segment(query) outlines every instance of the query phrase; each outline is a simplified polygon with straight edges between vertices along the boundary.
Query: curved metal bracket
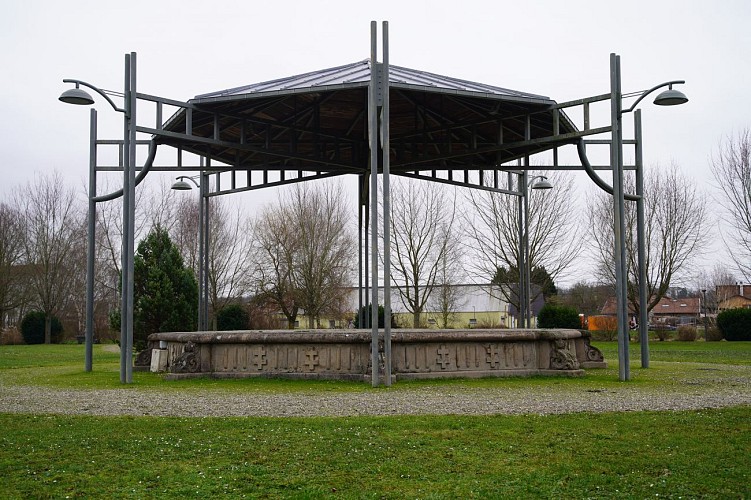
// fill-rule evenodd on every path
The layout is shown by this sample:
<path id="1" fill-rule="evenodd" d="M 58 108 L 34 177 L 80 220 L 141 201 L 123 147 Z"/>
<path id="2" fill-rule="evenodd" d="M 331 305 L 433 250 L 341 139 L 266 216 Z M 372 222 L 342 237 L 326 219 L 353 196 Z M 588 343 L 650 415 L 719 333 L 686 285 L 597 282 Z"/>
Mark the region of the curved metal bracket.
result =
<path id="1" fill-rule="evenodd" d="M 580 139 L 577 143 L 577 149 L 580 160 L 584 169 L 588 175 L 598 187 L 605 191 L 612 196 L 613 194 L 613 188 L 604 181 L 596 172 L 592 167 L 587 157 L 583 139 Z M 639 201 L 642 197 L 638 195 L 624 193 L 624 199 L 631 201 Z"/>
<path id="2" fill-rule="evenodd" d="M 63 83 L 73 83 L 77 85 L 82 85 L 94 91 L 106 99 L 113 109 L 126 115 L 126 117 L 130 118 L 130 113 L 125 109 L 117 107 L 115 103 L 100 89 L 93 85 L 83 81 L 74 79 L 63 79 Z"/>
<path id="3" fill-rule="evenodd" d="M 138 186 L 148 173 L 153 165 L 155 158 L 158 144 L 155 139 L 152 139 L 149 146 L 149 154 L 144 164 L 144 166 L 139 172 L 135 179 L 135 185 Z M 123 188 L 108 194 L 95 197 L 94 196 L 91 201 L 98 202 L 110 201 L 120 197 L 123 195 Z"/>
<path id="4" fill-rule="evenodd" d="M 671 86 L 674 84 L 685 84 L 685 80 L 674 80 L 672 81 L 666 82 L 659 84 L 648 90 L 643 92 L 637 100 L 627 109 L 622 111 L 621 114 L 632 112 L 636 107 L 645 97 L 653 92 L 658 89 L 667 86 Z"/>

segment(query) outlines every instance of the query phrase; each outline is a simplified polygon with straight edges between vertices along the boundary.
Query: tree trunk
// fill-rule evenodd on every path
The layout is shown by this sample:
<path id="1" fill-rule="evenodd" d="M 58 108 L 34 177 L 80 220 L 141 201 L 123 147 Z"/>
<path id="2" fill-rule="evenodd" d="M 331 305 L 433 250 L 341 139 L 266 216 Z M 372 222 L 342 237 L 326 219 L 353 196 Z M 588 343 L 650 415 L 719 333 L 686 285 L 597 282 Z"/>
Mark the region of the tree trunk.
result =
<path id="1" fill-rule="evenodd" d="M 50 314 L 46 314 L 45 317 L 45 344 L 51 344 L 51 325 L 52 321 L 51 320 L 52 318 Z"/>
<path id="2" fill-rule="evenodd" d="M 413 314 L 413 328 L 420 328 L 420 312 L 418 311 L 414 311 Z"/>

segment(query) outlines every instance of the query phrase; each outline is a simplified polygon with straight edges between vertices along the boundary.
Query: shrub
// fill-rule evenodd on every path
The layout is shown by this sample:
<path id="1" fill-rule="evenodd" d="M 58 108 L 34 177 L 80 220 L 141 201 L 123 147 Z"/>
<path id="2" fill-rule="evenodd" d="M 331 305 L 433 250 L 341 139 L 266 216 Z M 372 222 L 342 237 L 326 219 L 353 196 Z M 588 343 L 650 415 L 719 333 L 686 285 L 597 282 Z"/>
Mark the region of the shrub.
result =
<path id="1" fill-rule="evenodd" d="M 369 304 L 366 306 L 362 306 L 361 311 L 365 319 L 363 327 L 359 323 L 359 314 L 356 314 L 353 319 L 353 322 L 356 328 L 364 328 L 368 321 L 371 317 L 372 311 L 371 305 Z M 378 305 L 378 318 L 379 328 L 384 328 L 385 316 L 385 310 L 383 305 Z M 396 316 L 394 315 L 392 309 L 391 324 L 392 329 L 397 327 L 396 320 Z M 411 327 L 411 320 L 410 325 Z"/>
<path id="2" fill-rule="evenodd" d="M 249 314 L 244 308 L 237 304 L 233 304 L 225 307 L 217 313 L 217 329 L 221 331 L 236 330 L 244 330 L 248 329 L 249 323 Z"/>
<path id="3" fill-rule="evenodd" d="M 653 329 L 659 340 L 660 341 L 664 341 L 669 340 L 671 331 L 669 326 L 663 324 L 653 325 Z"/>
<path id="4" fill-rule="evenodd" d="M 18 345 L 23 344 L 23 338 L 18 328 L 14 327 L 9 327 L 0 333 L 0 345 Z"/>
<path id="5" fill-rule="evenodd" d="M 709 327 L 705 332 L 705 341 L 719 341 L 723 340 L 723 335 L 719 328 L 715 325 Z"/>
<path id="6" fill-rule="evenodd" d="M 38 311 L 31 311 L 25 315 L 20 324 L 21 333 L 26 344 L 43 344 L 45 341 L 45 322 L 46 316 L 44 312 Z M 61 340 L 63 329 L 62 324 L 57 317 L 52 316 L 51 331 L 51 339 L 52 343 L 57 343 Z"/>
<path id="7" fill-rule="evenodd" d="M 751 309 L 732 309 L 718 313 L 717 324 L 724 338 L 729 341 L 747 341 L 751 340 Z"/>
<path id="8" fill-rule="evenodd" d="M 543 328 L 566 328 L 577 329 L 581 328 L 581 323 L 577 310 L 571 307 L 551 304 L 546 304 L 540 311 L 538 315 L 538 327 Z"/>
<path id="9" fill-rule="evenodd" d="M 678 340 L 683 341 L 695 341 L 697 338 L 697 331 L 696 327 L 688 325 L 680 325 L 677 330 L 677 336 Z"/>

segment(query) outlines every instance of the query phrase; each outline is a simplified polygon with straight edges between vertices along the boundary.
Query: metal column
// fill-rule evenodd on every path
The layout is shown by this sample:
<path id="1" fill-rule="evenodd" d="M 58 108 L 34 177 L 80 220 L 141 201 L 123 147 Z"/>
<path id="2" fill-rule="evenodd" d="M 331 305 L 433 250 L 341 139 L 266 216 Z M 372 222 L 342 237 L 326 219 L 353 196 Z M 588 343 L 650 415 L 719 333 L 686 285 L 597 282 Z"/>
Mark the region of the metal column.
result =
<path id="1" fill-rule="evenodd" d="M 368 110 L 371 178 L 370 200 L 371 204 L 371 274 L 372 283 L 371 298 L 371 347 L 372 383 L 373 387 L 379 386 L 379 349 L 378 326 L 378 244 L 377 240 L 378 232 L 377 180 L 378 170 L 378 131 L 377 98 L 377 22 L 371 21 L 371 62 L 370 66 L 371 76 L 369 89 Z"/>
<path id="2" fill-rule="evenodd" d="M 532 303 L 531 296 L 531 264 L 530 253 L 529 230 L 530 226 L 529 221 L 529 199 L 530 191 L 528 171 L 525 169 L 523 174 L 524 204 L 524 260 L 525 264 L 523 270 L 519 269 L 519 274 L 524 273 L 524 293 L 525 315 L 525 328 L 531 328 Z M 525 156 L 525 166 L 529 167 L 529 159 Z"/>
<path id="3" fill-rule="evenodd" d="M 384 382 L 386 386 L 391 386 L 391 372 L 392 368 L 391 359 L 391 291 L 390 284 L 391 274 L 390 251 L 390 160 L 389 117 L 389 61 L 388 38 L 388 22 L 383 21 L 382 26 L 383 47 L 382 80 L 381 143 L 383 170 L 383 218 L 384 290 L 384 350 L 385 378 Z"/>
<path id="4" fill-rule="evenodd" d="M 525 259 L 524 230 L 524 223 L 525 201 L 526 197 L 525 192 L 526 186 L 525 175 L 517 175 L 518 188 L 522 195 L 518 199 L 518 231 L 519 239 L 518 244 L 517 267 L 518 282 L 517 297 L 518 304 L 517 315 L 517 328 L 523 328 L 525 323 L 526 313 L 525 299 L 524 298 L 526 288 L 524 284 L 523 271 L 526 265 Z"/>
<path id="5" fill-rule="evenodd" d="M 612 143 L 611 148 L 611 166 L 613 173 L 614 214 L 614 255 L 615 265 L 618 338 L 619 380 L 624 381 L 630 380 L 627 296 L 627 283 L 625 233 L 625 212 L 622 151 L 621 110 L 621 90 L 620 57 L 611 53 L 610 62 Z"/>
<path id="6" fill-rule="evenodd" d="M 88 222 L 87 249 L 86 294 L 85 359 L 85 371 L 90 372 L 93 366 L 94 291 L 95 234 L 96 218 L 96 190 L 97 138 L 97 113 L 95 109 L 90 109 L 90 146 L 89 169 L 88 210 L 87 216 Z"/>
<path id="7" fill-rule="evenodd" d="M 636 183 L 635 187 L 637 198 L 637 245 L 639 296 L 639 334 L 641 354 L 641 368 L 649 368 L 648 309 L 649 298 L 648 294 L 646 268 L 645 210 L 642 135 L 641 110 L 637 109 L 634 116 L 634 135 L 636 143 L 635 150 Z"/>
<path id="8" fill-rule="evenodd" d="M 135 136 L 136 110 L 136 52 L 125 55 L 125 66 L 124 91 L 125 103 L 123 165 L 123 220 L 122 265 L 121 348 L 121 363 L 120 372 L 121 383 L 132 383 L 133 331 L 133 286 L 134 272 L 133 261 L 134 257 L 135 179 L 135 167 L 136 143 Z"/>

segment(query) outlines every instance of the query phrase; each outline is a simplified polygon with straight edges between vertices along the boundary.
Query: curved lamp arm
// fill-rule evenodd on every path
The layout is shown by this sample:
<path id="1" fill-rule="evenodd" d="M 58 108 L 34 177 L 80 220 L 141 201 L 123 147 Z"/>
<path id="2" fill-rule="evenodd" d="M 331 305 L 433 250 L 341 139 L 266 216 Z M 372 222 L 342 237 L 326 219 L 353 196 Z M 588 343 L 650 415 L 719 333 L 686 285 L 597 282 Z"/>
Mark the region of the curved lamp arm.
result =
<path id="1" fill-rule="evenodd" d="M 685 80 L 674 80 L 672 81 L 666 82 L 659 84 L 648 90 L 644 91 L 634 103 L 627 109 L 622 111 L 622 114 L 632 112 L 636 107 L 645 97 L 653 92 L 658 89 L 663 87 L 668 86 L 672 87 L 672 85 L 677 84 L 685 84 Z"/>
<path id="2" fill-rule="evenodd" d="M 579 139 L 576 144 L 579 157 L 583 167 L 588 175 L 598 187 L 612 196 L 613 194 L 613 187 L 607 184 L 596 172 L 592 167 L 587 156 L 583 139 Z M 637 201 L 641 199 L 641 196 L 627 193 L 624 193 L 624 199 L 631 201 Z"/>
<path id="3" fill-rule="evenodd" d="M 135 186 L 139 185 L 152 168 L 155 158 L 158 144 L 156 140 L 152 138 L 149 148 L 149 153 L 143 167 L 135 178 Z M 122 196 L 124 191 L 121 187 L 120 189 L 111 193 L 92 198 L 92 201 L 97 202 L 111 201 Z"/>
<path id="4" fill-rule="evenodd" d="M 100 89 L 93 85 L 83 81 L 74 79 L 63 79 L 63 83 L 73 83 L 77 85 L 82 85 L 94 91 L 106 99 L 109 104 L 111 105 L 114 110 L 122 113 L 129 117 L 130 113 L 125 109 L 117 107 L 115 103 Z"/>

